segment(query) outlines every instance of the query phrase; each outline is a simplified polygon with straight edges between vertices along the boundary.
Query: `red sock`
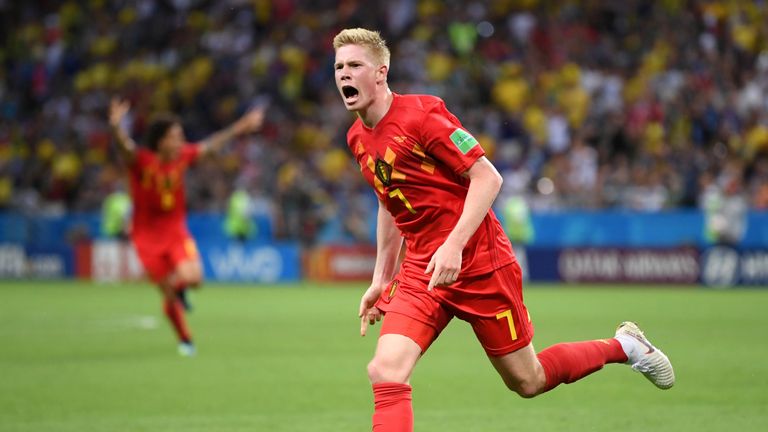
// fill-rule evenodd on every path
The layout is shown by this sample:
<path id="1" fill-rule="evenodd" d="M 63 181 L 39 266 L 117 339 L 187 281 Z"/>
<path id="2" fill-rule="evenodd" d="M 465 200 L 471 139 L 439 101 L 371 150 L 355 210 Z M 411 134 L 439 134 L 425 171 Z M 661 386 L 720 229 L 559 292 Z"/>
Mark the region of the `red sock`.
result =
<path id="1" fill-rule="evenodd" d="M 538 354 L 538 358 L 544 369 L 546 377 L 546 383 L 545 392 L 550 390 L 562 383 L 571 383 L 601 369 L 606 363 L 622 363 L 628 360 L 618 340 L 611 338 L 598 340 L 557 344 L 547 348 Z"/>
<path id="2" fill-rule="evenodd" d="M 191 336 L 187 327 L 182 304 L 177 299 L 171 300 L 166 299 L 164 302 L 164 310 L 165 314 L 171 323 L 178 338 L 182 342 L 191 342 Z"/>
<path id="3" fill-rule="evenodd" d="M 391 383 L 379 383 L 373 385 L 375 411 L 373 415 L 373 432 L 413 432 L 413 414 L 411 402 L 411 386 L 407 384 Z"/>

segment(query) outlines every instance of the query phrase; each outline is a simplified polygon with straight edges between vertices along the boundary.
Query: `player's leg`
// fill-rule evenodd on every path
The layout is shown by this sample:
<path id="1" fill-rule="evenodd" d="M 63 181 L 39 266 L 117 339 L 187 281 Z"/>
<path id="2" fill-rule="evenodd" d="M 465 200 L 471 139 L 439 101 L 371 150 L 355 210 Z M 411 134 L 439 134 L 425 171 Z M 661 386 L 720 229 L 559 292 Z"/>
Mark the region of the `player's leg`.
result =
<path id="1" fill-rule="evenodd" d="M 373 385 L 385 382 L 389 382 L 403 384 L 408 384 L 415 365 L 422 353 L 421 347 L 409 337 L 399 334 L 382 334 L 378 340 L 376 350 L 373 359 L 368 363 L 367 370 L 369 380 Z M 396 314 L 390 314 L 389 317 L 393 318 Z"/>
<path id="2" fill-rule="evenodd" d="M 627 358 L 622 349 L 620 343 L 614 339 L 599 340 L 556 344 L 544 350 L 537 355 L 532 344 L 511 353 L 501 356 L 488 356 L 491 362 L 509 389 L 526 398 L 530 398 L 550 390 L 563 383 L 571 383 L 603 368 L 604 364 L 625 362 Z"/>
<path id="3" fill-rule="evenodd" d="M 368 364 L 367 371 L 374 395 L 374 414 L 372 418 L 374 432 L 409 432 L 413 430 L 412 391 L 410 384 L 410 378 L 418 361 L 450 319 L 447 315 L 439 329 L 400 313 L 388 312 L 384 318 L 374 357 Z"/>
<path id="4" fill-rule="evenodd" d="M 522 295 L 522 276 L 520 268 L 516 263 L 499 269 L 492 273 L 463 282 L 473 286 L 464 290 L 479 290 L 485 295 L 478 301 L 473 297 L 457 305 L 463 309 L 456 315 L 470 322 L 477 337 L 507 387 L 521 396 L 529 398 L 549 390 L 561 383 L 570 383 L 602 368 L 606 363 L 627 361 L 621 346 L 615 339 L 559 344 L 549 348 L 537 355 L 532 345 L 533 329 Z"/>
<path id="5" fill-rule="evenodd" d="M 376 305 L 385 312 L 374 358 L 368 364 L 367 371 L 374 395 L 374 413 L 372 419 L 374 432 L 408 432 L 413 431 L 412 390 L 409 382 L 416 364 L 420 358 L 450 320 L 452 316 L 436 302 L 426 290 L 407 286 L 394 281 Z"/>
<path id="6" fill-rule="evenodd" d="M 179 262 L 176 266 L 175 271 L 175 279 L 177 286 L 194 287 L 198 287 L 202 282 L 202 265 L 199 258 L 190 258 Z"/>
<path id="7" fill-rule="evenodd" d="M 492 363 L 508 387 L 523 397 L 532 397 L 550 390 L 561 384 L 569 384 L 587 376 L 603 368 L 606 363 L 627 363 L 661 389 L 667 389 L 673 386 L 675 379 L 673 368 L 666 355 L 651 344 L 634 323 L 626 322 L 620 325 L 614 338 L 557 344 L 547 348 L 536 355 L 532 344 L 512 353 L 501 356 L 489 356 Z"/>
<path id="8" fill-rule="evenodd" d="M 186 237 L 183 242 L 172 250 L 172 260 L 174 261 L 175 269 L 174 271 L 177 284 L 187 287 L 197 287 L 202 283 L 203 277 L 202 265 L 198 249 L 194 240 L 190 237 Z"/>
<path id="9" fill-rule="evenodd" d="M 374 397 L 374 413 L 372 417 L 373 432 L 402 432 L 413 431 L 412 390 L 409 381 L 414 368 L 422 353 L 421 347 L 411 339 L 405 336 L 397 334 L 382 334 L 379 339 L 373 359 L 368 363 L 367 370 Z"/>
<path id="10" fill-rule="evenodd" d="M 489 356 L 490 360 L 508 387 L 523 397 L 532 397 L 550 390 L 563 383 L 572 383 L 601 369 L 607 363 L 626 363 L 635 352 L 639 352 L 637 346 L 648 342 L 639 330 L 628 325 L 624 326 L 625 331 L 618 338 L 613 338 L 556 344 L 536 354 L 528 336 L 532 334 L 529 317 L 522 302 L 521 277 L 519 266 L 509 266 L 496 272 L 494 276 L 502 286 L 513 288 L 508 291 L 509 309 L 496 316 L 497 320 L 481 317 L 471 321 L 474 329 Z M 666 358 L 656 354 L 652 361 L 646 361 L 642 368 L 655 370 L 654 374 L 668 376 L 666 372 L 660 373 L 657 368 L 664 367 L 663 362 Z M 501 317 L 506 321 L 507 327 L 506 332 Z"/>
<path id="11" fill-rule="evenodd" d="M 186 311 L 191 311 L 192 307 L 188 293 L 189 288 L 198 288 L 202 280 L 202 266 L 199 259 L 186 259 L 181 261 L 177 264 L 168 284 L 172 292 L 181 303 Z"/>
<path id="12" fill-rule="evenodd" d="M 202 280 L 202 267 L 195 242 L 191 237 L 186 237 L 181 241 L 173 244 L 169 252 L 169 258 L 171 263 L 172 271 L 164 282 L 163 287 L 166 299 L 166 307 L 171 313 L 172 321 L 179 324 L 177 328 L 185 330 L 184 334 L 179 332 L 179 353 L 184 356 L 190 356 L 195 354 L 195 349 L 191 335 L 186 324 L 186 311 L 191 309 L 187 296 L 187 287 L 198 287 Z"/>
<path id="13" fill-rule="evenodd" d="M 163 306 L 164 312 L 175 332 L 179 342 L 178 349 L 179 354 L 183 356 L 193 356 L 195 353 L 191 332 L 187 324 L 185 313 L 186 308 L 177 295 L 174 273 L 171 271 L 158 285 L 163 296 Z"/>
<path id="14" fill-rule="evenodd" d="M 171 259 L 174 264 L 174 270 L 168 282 L 173 293 L 181 303 L 186 311 L 191 311 L 191 305 L 188 298 L 187 288 L 198 288 L 202 282 L 203 276 L 202 265 L 196 244 L 191 237 L 187 237 L 184 241 L 172 249 L 171 254 Z"/>
<path id="15" fill-rule="evenodd" d="M 154 245 L 134 241 L 134 246 L 148 276 L 155 284 L 163 298 L 163 311 L 174 331 L 180 344 L 179 352 L 184 355 L 191 354 L 191 335 L 186 323 L 183 306 L 178 300 L 175 294 L 174 283 L 174 266 L 168 252 L 158 248 Z"/>
<path id="16" fill-rule="evenodd" d="M 175 273 L 171 261 L 167 259 L 167 267 L 166 276 L 162 279 L 158 285 L 163 296 L 163 306 L 164 312 L 175 332 L 179 342 L 178 349 L 179 354 L 183 356 L 192 356 L 195 352 L 191 332 L 187 324 L 184 305 L 177 296 Z"/>

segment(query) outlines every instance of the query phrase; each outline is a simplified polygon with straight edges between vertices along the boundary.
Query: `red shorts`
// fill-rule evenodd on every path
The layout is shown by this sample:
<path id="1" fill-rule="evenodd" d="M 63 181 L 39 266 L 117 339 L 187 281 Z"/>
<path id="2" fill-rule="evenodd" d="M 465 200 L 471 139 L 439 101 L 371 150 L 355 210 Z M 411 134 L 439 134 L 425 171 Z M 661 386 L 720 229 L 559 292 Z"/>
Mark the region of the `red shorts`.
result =
<path id="1" fill-rule="evenodd" d="M 133 243 L 138 256 L 142 263 L 146 272 L 155 283 L 160 283 L 168 277 L 176 268 L 181 262 L 199 259 L 199 254 L 194 238 L 187 236 L 175 241 L 169 241 L 160 243 L 156 242 L 134 241 Z"/>
<path id="2" fill-rule="evenodd" d="M 414 340 L 425 352 L 454 316 L 471 324 L 477 338 L 489 356 L 497 357 L 505 355 L 527 346 L 533 338 L 533 326 L 523 301 L 521 269 L 516 262 L 486 274 L 462 278 L 450 286 L 434 288 L 432 292 L 427 292 L 427 282 L 399 273 L 382 294 L 376 305 L 385 315 L 380 334 L 400 334 Z"/>

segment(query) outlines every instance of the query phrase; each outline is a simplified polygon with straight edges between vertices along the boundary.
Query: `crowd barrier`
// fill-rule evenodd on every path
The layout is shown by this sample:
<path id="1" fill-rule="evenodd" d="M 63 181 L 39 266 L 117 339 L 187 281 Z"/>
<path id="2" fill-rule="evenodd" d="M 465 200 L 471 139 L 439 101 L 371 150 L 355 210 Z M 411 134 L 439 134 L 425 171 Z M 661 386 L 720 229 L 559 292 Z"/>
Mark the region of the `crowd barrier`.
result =
<path id="1" fill-rule="evenodd" d="M 687 246 L 704 247 L 709 246 L 704 234 L 704 217 L 702 212 L 694 210 L 682 210 L 648 213 L 615 210 L 611 211 L 568 211 L 532 215 L 534 238 L 529 246 L 540 247 L 672 247 Z M 768 248 L 768 212 L 752 212 L 747 215 L 747 229 L 738 247 Z"/>
<path id="2" fill-rule="evenodd" d="M 516 246 L 527 278 L 532 281 L 608 283 L 646 283 L 705 284 L 715 286 L 747 285 L 768 286 L 768 213 L 751 213 L 745 239 L 736 246 L 709 246 L 703 238 L 702 217 L 698 212 L 676 212 L 649 214 L 621 212 L 569 212 L 565 213 L 534 215 L 535 239 L 524 248 Z M 222 216 L 214 214 L 192 214 L 188 220 L 190 230 L 198 243 L 207 280 L 215 281 L 256 283 L 290 282 L 305 279 L 321 281 L 364 280 L 370 277 L 375 261 L 374 244 L 336 244 L 332 239 L 311 248 L 302 247 L 298 242 L 279 242 L 274 240 L 270 221 L 266 218 L 256 219 L 257 234 L 245 242 L 229 239 L 224 233 Z M 58 217 L 28 217 L 18 214 L 0 213 L 0 279 L 42 278 L 47 279 L 74 277 L 104 281 L 141 279 L 145 276 L 129 242 L 103 238 L 99 232 L 99 216 L 95 214 L 77 214 Z"/>

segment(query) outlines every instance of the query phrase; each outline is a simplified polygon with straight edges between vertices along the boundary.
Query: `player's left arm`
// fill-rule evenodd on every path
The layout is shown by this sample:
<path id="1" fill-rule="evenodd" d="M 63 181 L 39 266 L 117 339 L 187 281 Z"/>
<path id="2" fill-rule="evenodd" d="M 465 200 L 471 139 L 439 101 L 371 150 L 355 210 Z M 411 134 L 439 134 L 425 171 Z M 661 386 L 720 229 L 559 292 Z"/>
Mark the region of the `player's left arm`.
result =
<path id="1" fill-rule="evenodd" d="M 447 285 L 455 282 L 461 269 L 462 261 L 462 252 L 468 241 L 474 234 L 488 213 L 502 185 L 502 177 L 486 156 L 482 156 L 474 162 L 464 174 L 470 181 L 461 216 L 456 225 L 444 242 L 433 255 L 426 269 L 427 274 L 433 272 L 428 286 L 429 291 L 435 286 Z"/>
<path id="2" fill-rule="evenodd" d="M 265 108 L 261 107 L 249 111 L 236 121 L 229 126 L 212 134 L 200 142 L 200 154 L 203 156 L 219 153 L 228 142 L 235 137 L 259 130 L 262 126 L 265 114 Z"/>

